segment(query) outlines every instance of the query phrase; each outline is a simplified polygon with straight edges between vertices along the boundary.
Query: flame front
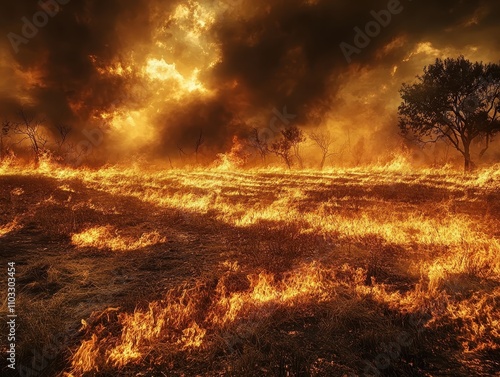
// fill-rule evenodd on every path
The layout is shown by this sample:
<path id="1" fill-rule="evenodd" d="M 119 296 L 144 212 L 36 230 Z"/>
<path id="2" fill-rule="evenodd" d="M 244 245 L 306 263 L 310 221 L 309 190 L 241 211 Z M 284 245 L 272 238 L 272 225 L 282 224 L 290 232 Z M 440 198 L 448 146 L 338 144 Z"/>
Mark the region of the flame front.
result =
<path id="1" fill-rule="evenodd" d="M 109 249 L 113 251 L 122 251 L 133 250 L 165 242 L 165 237 L 161 237 L 158 232 L 143 233 L 138 240 L 128 237 L 123 237 L 117 234 L 111 225 L 90 228 L 78 234 L 73 234 L 72 239 L 72 243 L 77 247 L 93 247 L 99 249 Z"/>

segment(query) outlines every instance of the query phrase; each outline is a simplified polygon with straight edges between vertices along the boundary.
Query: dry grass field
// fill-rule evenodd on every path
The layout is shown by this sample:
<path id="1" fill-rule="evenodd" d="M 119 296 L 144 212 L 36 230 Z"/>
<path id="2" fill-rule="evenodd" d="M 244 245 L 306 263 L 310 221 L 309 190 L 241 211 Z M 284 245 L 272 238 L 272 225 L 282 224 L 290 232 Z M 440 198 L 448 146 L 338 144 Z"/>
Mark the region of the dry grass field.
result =
<path id="1" fill-rule="evenodd" d="M 8 167 L 0 168 L 0 252 L 3 266 L 12 261 L 17 265 L 18 362 L 28 376 L 490 376 L 500 374 L 500 172 L 499 166 L 467 175 L 449 170 L 413 170 L 397 164 L 382 167 L 312 171 L 194 169 L 157 171 L 140 168 L 107 168 L 96 171 L 63 169 L 41 166 L 37 171 Z"/>

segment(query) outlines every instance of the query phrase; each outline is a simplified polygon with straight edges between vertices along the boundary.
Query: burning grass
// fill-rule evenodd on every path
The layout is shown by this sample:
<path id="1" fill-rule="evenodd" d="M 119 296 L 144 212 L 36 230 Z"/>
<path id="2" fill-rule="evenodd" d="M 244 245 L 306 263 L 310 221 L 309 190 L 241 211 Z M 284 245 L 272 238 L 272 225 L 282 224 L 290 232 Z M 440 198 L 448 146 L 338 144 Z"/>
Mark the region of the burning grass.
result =
<path id="1" fill-rule="evenodd" d="M 467 176 L 449 171 L 409 171 L 403 166 L 392 166 L 342 170 L 283 172 L 276 170 L 226 171 L 219 166 L 211 170 L 140 171 L 115 167 L 94 171 L 79 171 L 51 168 L 34 177 L 27 171 L 16 172 L 15 181 L 5 189 L 10 201 L 1 220 L 6 224 L 3 239 L 15 246 L 16 234 L 32 231 L 38 221 L 58 230 L 68 258 L 103 258 L 119 266 L 122 285 L 112 290 L 120 300 L 109 295 L 86 316 L 72 315 L 73 320 L 82 321 L 81 331 L 54 372 L 67 376 L 116 375 L 239 375 L 351 376 L 375 369 L 382 375 L 421 376 L 442 373 L 459 376 L 474 374 L 490 375 L 499 370 L 500 270 L 500 178 L 497 167 Z M 104 271 L 70 273 L 77 280 L 59 281 L 50 288 L 58 292 L 68 285 L 93 291 L 97 272 L 104 279 Z M 37 192 L 22 180 L 46 180 L 49 188 L 42 198 L 31 198 Z M 56 209 L 61 221 L 49 218 Z M 29 296 L 35 304 L 41 298 Z"/>
<path id="2" fill-rule="evenodd" d="M 123 237 L 110 224 L 106 226 L 100 226 L 87 229 L 82 232 L 71 235 L 72 243 L 78 248 L 95 248 L 101 250 L 121 251 L 134 250 L 163 243 L 167 240 L 156 231 L 142 234 L 138 240 L 131 237 Z"/>
<path id="3" fill-rule="evenodd" d="M 14 220 L 4 225 L 0 226 L 0 238 L 1 238 L 9 233 L 14 231 L 20 229 L 17 218 L 16 220 L 15 218 Z"/>

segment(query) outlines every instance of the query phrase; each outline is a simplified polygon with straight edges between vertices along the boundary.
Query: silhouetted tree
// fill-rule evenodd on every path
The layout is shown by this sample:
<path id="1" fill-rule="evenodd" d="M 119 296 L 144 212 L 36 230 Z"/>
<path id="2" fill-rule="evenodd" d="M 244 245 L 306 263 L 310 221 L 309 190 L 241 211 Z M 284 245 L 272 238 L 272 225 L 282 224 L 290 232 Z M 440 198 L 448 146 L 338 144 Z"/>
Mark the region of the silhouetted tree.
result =
<path id="1" fill-rule="evenodd" d="M 288 140 L 301 169 L 303 168 L 303 162 L 302 158 L 300 154 L 300 144 L 305 141 L 305 137 L 303 133 L 299 128 L 295 126 L 291 126 L 282 131 L 282 133 L 285 139 Z"/>
<path id="2" fill-rule="evenodd" d="M 19 113 L 22 122 L 16 123 L 13 127 L 13 133 L 22 136 L 18 143 L 28 140 L 34 155 L 34 160 L 36 164 L 38 164 L 41 156 L 45 150 L 45 146 L 48 141 L 48 139 L 43 132 L 41 128 L 42 122 L 38 120 L 35 120 L 34 116 L 27 114 L 23 109 Z"/>
<path id="3" fill-rule="evenodd" d="M 200 131 L 199 136 L 198 138 L 195 145 L 195 157 L 197 163 L 198 161 L 198 156 L 200 148 L 204 142 L 203 134 L 203 130 L 201 128 Z"/>
<path id="4" fill-rule="evenodd" d="M 299 144 L 305 140 L 302 131 L 295 126 L 291 126 L 281 131 L 282 135 L 282 138 L 272 143 L 270 151 L 283 159 L 289 169 L 291 169 L 292 161 L 292 155 L 291 151 L 294 150 L 294 154 L 298 159 L 300 165 L 302 166 L 302 161 L 299 154 Z"/>
<path id="5" fill-rule="evenodd" d="M 55 127 L 58 135 L 58 139 L 56 141 L 57 146 L 59 151 L 61 150 L 64 144 L 67 140 L 68 136 L 71 131 L 71 126 L 64 124 L 56 124 L 56 126 Z"/>
<path id="6" fill-rule="evenodd" d="M 71 126 L 61 123 L 57 123 L 54 127 L 57 133 L 54 143 L 56 146 L 53 151 L 56 157 L 62 160 L 63 159 L 68 159 L 70 155 L 74 154 L 74 150 L 75 146 L 68 141 L 68 137 L 71 131 Z"/>
<path id="7" fill-rule="evenodd" d="M 484 139 L 486 144 L 481 156 L 488 147 L 490 139 L 500 130 L 500 66 L 496 64 L 484 64 L 480 62 L 473 63 L 461 56 L 456 59 L 449 58 L 445 60 L 437 59 L 435 63 L 424 68 L 424 74 L 417 77 L 417 82 L 411 85 L 403 84 L 400 93 L 403 101 L 399 107 L 399 127 L 404 135 L 410 134 L 423 143 L 435 142 L 441 139 L 446 139 L 464 156 L 464 171 L 472 170 L 473 165 L 471 154 L 471 143 L 475 140 Z"/>
<path id="8" fill-rule="evenodd" d="M 187 154 L 179 144 L 176 145 L 179 152 L 179 156 L 181 160 L 182 160 L 184 156 L 187 156 Z"/>
<path id="9" fill-rule="evenodd" d="M 286 139 L 285 138 L 281 138 L 281 139 L 274 142 L 272 144 L 270 149 L 272 153 L 273 153 L 277 156 L 283 159 L 289 170 L 290 168 L 291 170 L 291 146 L 290 142 Z"/>
<path id="10" fill-rule="evenodd" d="M 252 148 L 256 150 L 259 154 L 263 162 L 264 160 L 265 162 L 266 157 L 269 152 L 269 147 L 267 141 L 262 138 L 259 134 L 259 130 L 256 127 L 252 128 L 250 134 L 248 138 L 248 145 Z"/>
<path id="11" fill-rule="evenodd" d="M 322 152 L 322 156 L 320 164 L 320 169 L 323 169 L 327 158 L 333 155 L 333 153 L 330 153 L 330 149 L 333 142 L 330 132 L 328 130 L 326 131 L 312 132 L 309 134 L 309 138 L 314 141 L 317 146 L 319 147 Z"/>

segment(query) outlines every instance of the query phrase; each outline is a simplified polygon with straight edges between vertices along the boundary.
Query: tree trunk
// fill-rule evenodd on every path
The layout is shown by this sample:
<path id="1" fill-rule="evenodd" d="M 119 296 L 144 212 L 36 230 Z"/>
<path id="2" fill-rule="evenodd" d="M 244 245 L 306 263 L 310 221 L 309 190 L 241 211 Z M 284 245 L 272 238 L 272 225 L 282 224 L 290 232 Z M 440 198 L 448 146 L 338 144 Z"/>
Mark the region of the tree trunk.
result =
<path id="1" fill-rule="evenodd" d="M 38 169 L 40 158 L 40 150 L 36 137 L 37 137 L 36 134 L 32 136 L 30 136 L 32 144 L 32 148 L 34 152 L 35 158 L 35 167 L 37 167 Z"/>
<path id="2" fill-rule="evenodd" d="M 320 170 L 323 170 L 326 159 L 326 154 L 323 154 L 322 159 L 320 165 Z"/>
<path id="3" fill-rule="evenodd" d="M 285 159 L 286 164 L 288 168 L 288 170 L 291 170 L 291 165 L 290 158 L 286 158 L 285 156 L 284 160 Z"/>
<path id="4" fill-rule="evenodd" d="M 299 164 L 299 168 L 302 169 L 303 169 L 303 161 L 301 156 L 300 155 L 299 147 L 298 145 L 294 147 L 295 156 Z"/>
<path id="5" fill-rule="evenodd" d="M 38 168 L 40 165 L 40 158 L 38 154 L 39 153 L 35 153 L 34 161 L 34 165 L 35 169 L 39 169 Z"/>
<path id="6" fill-rule="evenodd" d="M 464 142 L 464 172 L 470 172 L 472 169 L 474 165 L 471 159 L 470 150 L 470 142 L 466 141 L 468 142 Z"/>

